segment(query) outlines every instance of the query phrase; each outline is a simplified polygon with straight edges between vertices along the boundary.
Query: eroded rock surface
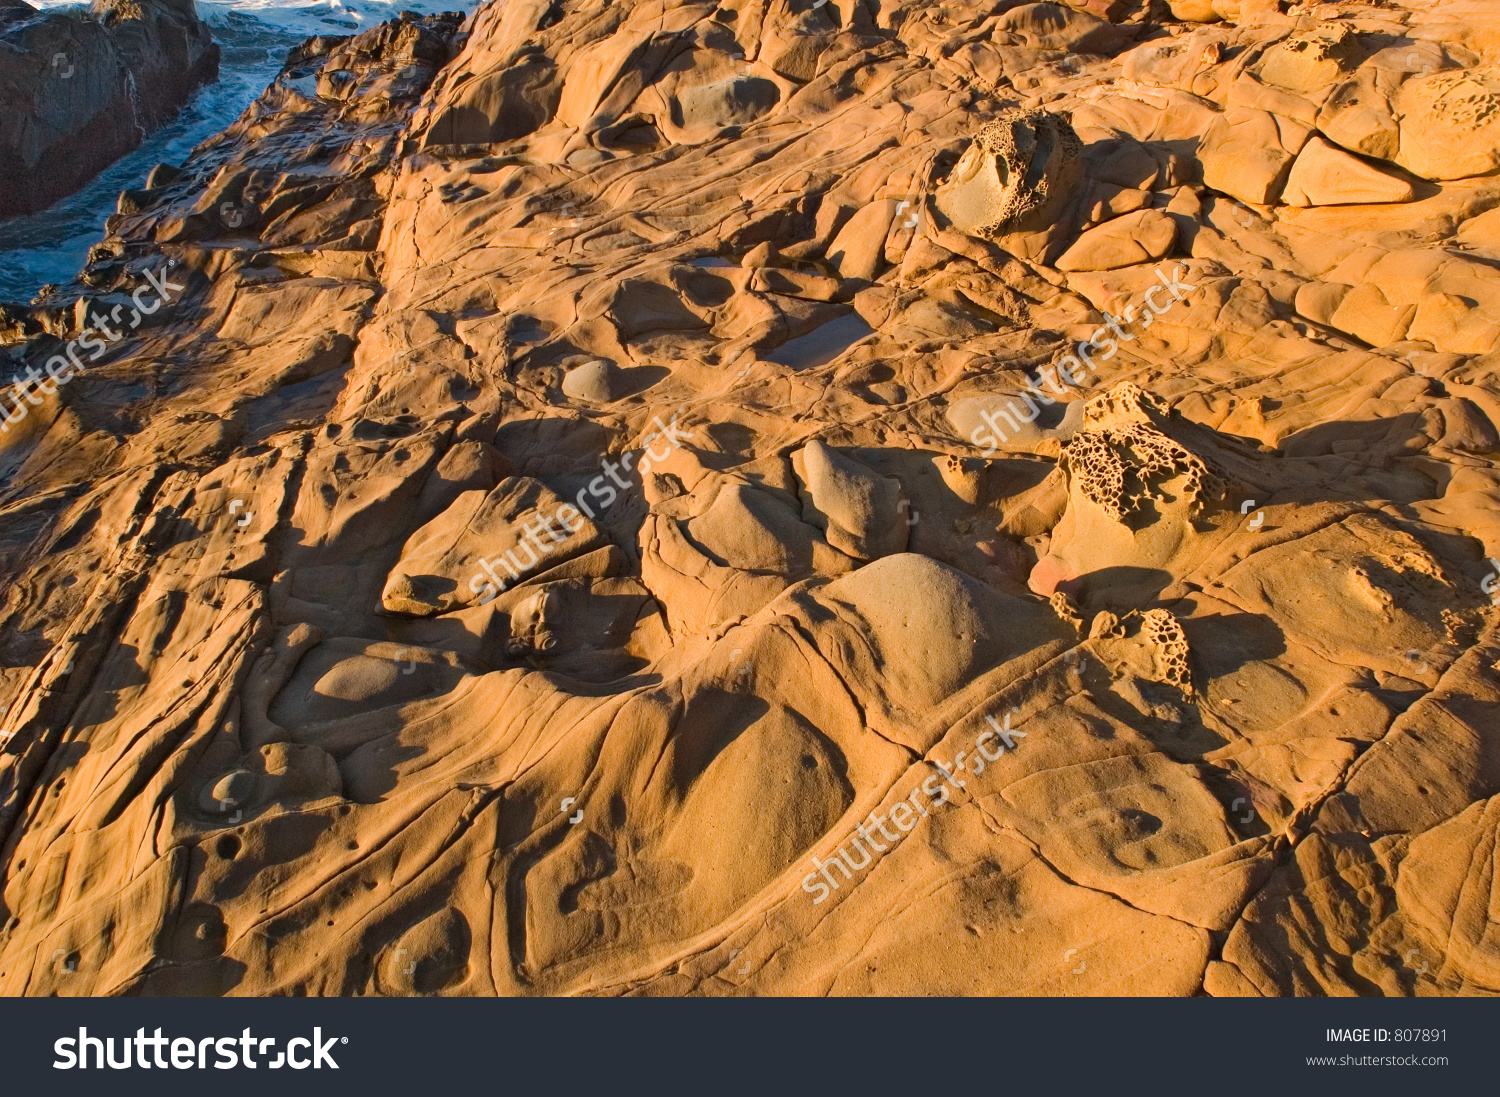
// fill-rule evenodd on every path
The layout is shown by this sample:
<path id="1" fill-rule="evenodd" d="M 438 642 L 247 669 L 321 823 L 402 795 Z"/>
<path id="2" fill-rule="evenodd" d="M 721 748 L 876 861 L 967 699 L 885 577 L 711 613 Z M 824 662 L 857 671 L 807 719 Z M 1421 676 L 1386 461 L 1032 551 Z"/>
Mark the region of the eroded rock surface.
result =
<path id="1" fill-rule="evenodd" d="M 312 40 L 236 126 L 127 195 L 79 281 L 12 317 L 14 373 L 57 357 L 100 315 L 123 309 L 125 336 L 61 387 L 9 390 L 0 442 L 0 678 L 1 992 L 34 994 L 1497 994 L 1500 985 L 1492 894 L 1500 724 L 1500 472 L 1500 134 L 1489 115 L 1500 19 L 1482 2 L 1277 5 L 1256 0 L 994 4 L 511 1 L 458 17 L 403 18 L 349 40 Z M 130 301 L 163 276 L 182 287 L 169 305 L 129 324 Z"/>

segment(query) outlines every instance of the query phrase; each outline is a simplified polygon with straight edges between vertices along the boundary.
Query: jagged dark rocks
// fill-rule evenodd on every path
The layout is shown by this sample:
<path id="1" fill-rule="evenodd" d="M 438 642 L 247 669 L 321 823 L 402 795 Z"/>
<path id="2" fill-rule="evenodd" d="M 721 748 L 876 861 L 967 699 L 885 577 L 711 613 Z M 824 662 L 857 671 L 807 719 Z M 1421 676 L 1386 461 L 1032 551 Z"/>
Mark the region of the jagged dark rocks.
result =
<path id="1" fill-rule="evenodd" d="M 40 210 L 71 193 L 177 113 L 197 88 L 217 78 L 219 49 L 189 0 L 96 0 L 89 12 L 40 13 L 18 0 L 9 0 L 0 11 L 0 164 L 0 219 Z"/>

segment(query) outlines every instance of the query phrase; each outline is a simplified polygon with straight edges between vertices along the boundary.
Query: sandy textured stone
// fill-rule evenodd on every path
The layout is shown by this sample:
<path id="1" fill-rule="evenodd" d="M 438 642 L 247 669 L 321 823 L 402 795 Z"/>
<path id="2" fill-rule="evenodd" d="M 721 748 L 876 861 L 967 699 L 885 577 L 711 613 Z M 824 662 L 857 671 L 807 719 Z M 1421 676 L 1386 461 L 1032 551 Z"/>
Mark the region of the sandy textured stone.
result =
<path id="1" fill-rule="evenodd" d="M 1482 4 L 1279 5 L 1267 0 L 836 5 L 561 2 L 486 4 L 467 22 L 408 14 L 347 40 L 312 41 L 238 122 L 124 200 L 78 279 L 0 314 L 4 375 L 40 378 L 0 393 L 0 768 L 0 993 L 122 995 L 1500 994 L 1492 918 L 1500 691 L 1500 217 L 1486 95 L 1500 57 L 1500 20 Z M 82 330 L 165 278 L 182 288 L 92 361 Z M 212 216 L 227 201 L 257 212 L 235 227 Z"/>
<path id="2" fill-rule="evenodd" d="M 1161 258 L 1169 253 L 1176 237 L 1176 224 L 1170 217 L 1156 210 L 1139 210 L 1113 219 L 1098 227 L 1087 231 L 1057 260 L 1057 268 L 1067 271 L 1097 271 L 1137 265 Z"/>
<path id="3" fill-rule="evenodd" d="M 1500 165 L 1500 70 L 1487 68 L 1456 72 L 1443 72 L 1421 75 L 1402 84 L 1392 104 L 1400 119 L 1400 143 L 1394 160 L 1412 172 L 1427 179 L 1453 179 L 1484 174 Z"/>
<path id="4" fill-rule="evenodd" d="M 1310 136 L 1310 125 L 1262 109 L 1236 106 L 1225 112 L 1203 136 L 1200 148 L 1204 182 L 1207 186 L 1255 205 L 1268 205 L 1279 200 L 1294 160 Z"/>
<path id="5" fill-rule="evenodd" d="M 1343 205 L 1406 202 L 1416 195 L 1411 184 L 1346 153 L 1314 134 L 1293 163 L 1281 200 L 1292 206 Z"/>

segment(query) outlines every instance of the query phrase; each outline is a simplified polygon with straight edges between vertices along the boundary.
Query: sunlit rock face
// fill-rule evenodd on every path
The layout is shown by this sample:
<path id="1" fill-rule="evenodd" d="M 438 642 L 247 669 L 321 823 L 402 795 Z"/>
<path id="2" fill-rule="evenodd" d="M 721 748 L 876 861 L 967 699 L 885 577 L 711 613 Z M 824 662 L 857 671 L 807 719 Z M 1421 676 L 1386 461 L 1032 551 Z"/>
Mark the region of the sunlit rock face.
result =
<path id="1" fill-rule="evenodd" d="M 1316 17 L 1254 0 L 1032 4 L 511 3 L 459 17 L 407 15 L 351 39 L 312 39 L 236 124 L 126 195 L 78 280 L 4 313 L 0 413 L 0 992 L 15 994 L 1419 994 L 1500 993 L 1500 954 L 1484 920 L 1496 827 L 1500 450 L 1500 186 L 1490 104 L 1500 24 L 1489 4 L 1321 4 Z"/>

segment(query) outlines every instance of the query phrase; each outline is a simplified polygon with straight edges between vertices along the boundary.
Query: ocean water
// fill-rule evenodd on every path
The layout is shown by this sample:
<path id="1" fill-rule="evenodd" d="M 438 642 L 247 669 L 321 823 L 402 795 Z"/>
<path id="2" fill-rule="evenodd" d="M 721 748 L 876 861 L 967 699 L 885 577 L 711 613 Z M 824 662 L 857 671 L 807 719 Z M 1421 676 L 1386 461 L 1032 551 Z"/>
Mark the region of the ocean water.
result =
<path id="1" fill-rule="evenodd" d="M 308 37 L 320 34 L 355 34 L 410 9 L 423 14 L 473 10 L 479 0 L 330 0 L 312 4 L 283 0 L 197 0 L 198 15 L 207 22 L 222 52 L 219 82 L 201 89 L 172 122 L 150 135 L 139 148 L 121 158 L 78 191 L 38 214 L 0 221 L 0 301 L 28 303 L 44 284 L 67 282 L 82 268 L 89 248 L 102 238 L 104 221 L 114 211 L 118 192 L 142 186 L 150 169 L 160 162 L 180 164 L 196 145 L 226 128 L 280 72 L 287 51 Z M 85 4 L 52 0 L 29 0 L 45 9 L 84 8 Z"/>

